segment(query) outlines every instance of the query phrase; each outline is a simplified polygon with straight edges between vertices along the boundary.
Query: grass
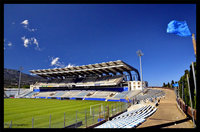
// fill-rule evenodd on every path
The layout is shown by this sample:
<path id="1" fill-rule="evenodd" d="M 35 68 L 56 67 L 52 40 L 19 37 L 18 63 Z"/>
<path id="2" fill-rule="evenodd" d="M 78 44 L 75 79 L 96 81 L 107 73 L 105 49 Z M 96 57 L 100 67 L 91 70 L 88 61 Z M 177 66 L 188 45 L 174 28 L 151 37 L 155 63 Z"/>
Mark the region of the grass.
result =
<path id="1" fill-rule="evenodd" d="M 46 99 L 13 99 L 9 98 L 11 99 L 4 99 L 4 128 L 8 128 L 10 124 L 11 120 L 12 122 L 12 128 L 32 128 L 32 118 L 33 120 L 34 128 L 49 128 L 49 124 L 50 124 L 49 120 L 51 114 L 51 128 L 63 128 L 64 126 L 64 112 L 65 114 L 65 126 L 72 124 L 76 122 L 76 116 L 77 118 L 77 122 L 79 121 L 83 121 L 83 125 L 85 126 L 85 115 L 87 115 L 87 126 L 97 122 L 98 117 L 94 117 L 90 115 L 90 106 L 93 105 L 102 103 L 105 106 L 109 105 L 110 109 L 112 104 L 113 108 L 115 108 L 120 102 L 119 103 L 115 102 L 93 101 L 77 100 L 68 100 Z"/>

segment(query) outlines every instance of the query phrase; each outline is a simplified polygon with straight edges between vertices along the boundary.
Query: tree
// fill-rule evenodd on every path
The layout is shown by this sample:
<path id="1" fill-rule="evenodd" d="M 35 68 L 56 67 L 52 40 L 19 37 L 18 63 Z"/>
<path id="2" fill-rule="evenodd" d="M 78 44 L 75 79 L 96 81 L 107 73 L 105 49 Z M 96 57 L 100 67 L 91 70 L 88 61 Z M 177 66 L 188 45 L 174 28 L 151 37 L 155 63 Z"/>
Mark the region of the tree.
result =
<path id="1" fill-rule="evenodd" d="M 166 87 L 166 84 L 164 82 L 162 87 Z"/>
<path id="2" fill-rule="evenodd" d="M 174 88 L 173 83 L 174 85 L 174 80 L 172 80 L 171 83 L 171 88 Z"/>
<path id="3" fill-rule="evenodd" d="M 190 66 L 189 77 L 190 75 L 189 80 L 190 86 L 191 96 L 193 104 L 193 108 L 196 107 L 194 102 L 196 101 L 195 97 L 196 98 L 195 90 L 194 81 L 193 75 L 192 66 L 191 64 Z M 195 75 L 196 77 L 196 62 L 194 62 L 194 67 Z"/>
<path id="4" fill-rule="evenodd" d="M 184 84 L 183 86 L 184 82 L 184 76 L 181 76 L 180 80 L 178 81 L 179 87 L 179 94 L 183 101 L 186 99 L 182 98 L 182 94 L 183 90 L 182 92 L 182 86 L 184 89 Z M 183 95 L 183 97 L 184 97 L 184 96 Z"/>
<path id="5" fill-rule="evenodd" d="M 187 73 L 189 78 L 190 76 L 189 75 L 189 71 L 187 70 L 185 70 L 184 79 L 184 88 L 185 86 L 184 90 L 185 98 L 185 103 L 190 106 L 190 101 L 189 94 L 189 90 L 187 80 Z"/>
<path id="6" fill-rule="evenodd" d="M 170 83 L 168 81 L 167 87 L 170 88 Z"/>
<path id="7" fill-rule="evenodd" d="M 193 108 L 196 109 L 196 95 L 194 85 L 193 74 L 192 70 L 192 66 L 190 64 L 190 70 L 185 70 L 183 77 L 182 75 L 181 77 L 179 81 L 178 80 L 179 88 L 179 94 L 182 99 L 182 94 L 183 92 L 183 101 L 184 101 L 186 105 L 191 106 L 189 95 L 189 91 L 187 79 L 187 73 L 188 75 L 189 80 L 191 95 L 193 104 Z M 194 62 L 194 67 L 195 75 L 196 77 L 196 62 Z M 183 91 L 182 92 L 182 87 L 183 87 Z"/>

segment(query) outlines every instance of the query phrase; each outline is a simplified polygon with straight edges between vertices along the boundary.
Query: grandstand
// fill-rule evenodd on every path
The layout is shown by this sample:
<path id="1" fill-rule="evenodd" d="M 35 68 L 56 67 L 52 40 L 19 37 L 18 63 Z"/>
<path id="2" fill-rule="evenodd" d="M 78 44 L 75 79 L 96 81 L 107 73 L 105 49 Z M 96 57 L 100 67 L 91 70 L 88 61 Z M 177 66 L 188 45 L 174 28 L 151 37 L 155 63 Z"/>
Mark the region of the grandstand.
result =
<path id="1" fill-rule="evenodd" d="M 30 70 L 30 72 L 37 75 L 47 79 L 47 82 L 37 82 L 31 86 L 30 84 L 30 89 L 26 90 L 20 92 L 20 95 L 17 94 L 17 89 L 10 91 L 5 91 L 7 97 L 12 96 L 16 98 L 34 98 L 57 99 L 64 99 L 93 100 L 116 101 L 122 101 L 126 102 L 130 99 L 135 95 L 141 92 L 141 87 L 140 76 L 137 69 L 120 60 L 116 60 L 118 61 L 113 61 L 93 64 L 78 66 L 62 68 L 46 69 Z M 143 82 L 143 87 L 147 87 L 147 82 Z"/>
<path id="2" fill-rule="evenodd" d="M 45 78 L 49 80 L 46 82 L 38 82 L 35 84 L 30 86 L 32 91 L 40 91 L 61 90 L 94 90 L 118 91 L 122 92 L 125 88 L 127 90 L 125 91 L 130 91 L 134 89 L 132 85 L 134 84 L 130 82 L 136 82 L 140 83 L 140 76 L 137 69 L 136 69 L 131 66 L 120 60 L 116 61 L 113 61 L 94 64 L 87 65 L 62 68 L 31 70 L 30 72 L 37 75 Z M 144 87 L 146 86 L 145 82 L 143 82 Z"/>
<path id="3" fill-rule="evenodd" d="M 74 99 L 91 100 L 95 100 L 114 101 L 123 101 L 128 102 L 127 98 L 130 98 L 137 93 L 141 92 L 141 87 L 140 76 L 138 70 L 124 62 L 120 60 L 116 60 L 118 61 L 113 61 L 93 64 L 78 66 L 62 68 L 46 69 L 30 70 L 30 72 L 37 75 L 47 79 L 47 82 L 37 82 L 33 85 L 30 86 L 30 90 L 33 91 L 26 95 L 26 97 L 38 98 L 59 99 Z M 143 87 L 147 87 L 147 82 L 143 82 Z"/>

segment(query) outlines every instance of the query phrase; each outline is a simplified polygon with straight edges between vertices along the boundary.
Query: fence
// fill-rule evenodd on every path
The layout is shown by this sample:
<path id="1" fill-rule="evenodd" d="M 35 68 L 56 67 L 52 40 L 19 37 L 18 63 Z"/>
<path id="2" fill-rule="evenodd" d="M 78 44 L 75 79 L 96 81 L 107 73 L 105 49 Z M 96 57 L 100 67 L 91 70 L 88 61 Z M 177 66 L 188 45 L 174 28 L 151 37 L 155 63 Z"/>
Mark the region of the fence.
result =
<path id="1" fill-rule="evenodd" d="M 129 104 L 127 103 L 121 102 L 117 102 L 109 105 L 103 105 L 98 107 L 100 108 L 94 108 L 94 107 L 91 109 L 79 110 L 71 112 L 70 115 L 63 113 L 63 116 L 59 116 L 53 113 L 47 116 L 48 115 L 40 115 L 38 112 L 38 116 L 31 119 L 26 119 L 23 121 L 18 122 L 17 120 L 12 120 L 9 122 L 4 122 L 4 128 L 86 128 L 96 124 L 96 123 L 107 120 L 111 117 L 112 117 L 124 111 L 126 111 L 129 106 Z"/>
<path id="2" fill-rule="evenodd" d="M 182 110 L 185 114 L 190 116 L 192 119 L 192 111 L 191 107 L 190 107 L 184 103 L 182 99 L 178 98 L 176 99 L 177 103 Z M 194 115 L 194 119 L 196 122 L 196 109 L 193 109 Z"/>

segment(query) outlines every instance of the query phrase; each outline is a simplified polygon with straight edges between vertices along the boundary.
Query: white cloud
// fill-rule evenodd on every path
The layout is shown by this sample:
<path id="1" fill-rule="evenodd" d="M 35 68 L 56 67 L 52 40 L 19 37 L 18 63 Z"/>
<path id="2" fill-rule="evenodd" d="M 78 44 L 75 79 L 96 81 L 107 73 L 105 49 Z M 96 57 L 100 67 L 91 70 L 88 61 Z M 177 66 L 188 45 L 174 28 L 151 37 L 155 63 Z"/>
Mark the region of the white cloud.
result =
<path id="1" fill-rule="evenodd" d="M 36 74 L 30 73 L 30 75 L 35 76 L 36 76 Z"/>
<path id="2" fill-rule="evenodd" d="M 31 32 L 33 32 L 37 30 L 38 29 L 33 29 L 29 28 L 29 21 L 27 20 L 22 21 L 21 23 L 24 27 L 26 29 Z"/>
<path id="3" fill-rule="evenodd" d="M 8 41 L 9 40 L 4 39 L 4 50 L 8 49 L 13 46 L 12 42 Z"/>
<path id="4" fill-rule="evenodd" d="M 29 23 L 28 20 L 25 20 L 20 23 L 23 24 L 26 29 Z"/>
<path id="5" fill-rule="evenodd" d="M 38 29 L 29 29 L 28 27 L 28 30 L 33 32 L 37 30 Z"/>
<path id="6" fill-rule="evenodd" d="M 28 46 L 32 44 L 36 45 L 35 49 L 41 51 L 40 47 L 39 49 L 39 44 L 37 39 L 34 37 L 26 38 L 25 36 L 20 38 L 23 40 L 24 46 L 25 48 L 30 47 Z M 25 19 L 27 20 L 23 20 L 20 24 L 22 24 L 25 29 L 31 32 L 33 32 L 37 30 L 38 29 L 33 29 L 29 28 L 29 20 Z"/>
<path id="7" fill-rule="evenodd" d="M 28 20 L 23 20 L 25 21 L 21 22 L 21 24 L 28 25 L 29 24 Z"/>
<path id="8" fill-rule="evenodd" d="M 51 66 L 57 66 L 55 68 L 59 67 L 60 68 L 67 68 L 77 66 L 75 65 L 70 63 L 69 62 L 67 66 L 62 62 L 61 62 L 59 57 L 51 57 Z"/>
<path id="9" fill-rule="evenodd" d="M 36 44 L 37 47 L 39 47 L 39 45 L 37 39 L 34 37 L 32 37 L 31 40 L 32 40 L 34 44 Z"/>
<path id="10" fill-rule="evenodd" d="M 25 36 L 20 38 L 23 40 L 24 46 L 25 47 L 27 48 L 29 45 L 34 44 L 36 45 L 36 48 L 35 49 L 40 51 L 39 44 L 36 38 L 35 37 L 27 38 Z"/>
<path id="11" fill-rule="evenodd" d="M 59 57 L 53 58 L 52 56 L 51 65 L 52 66 L 56 66 L 62 68 L 64 67 L 64 64 L 58 60 L 61 59 Z"/>
<path id="12" fill-rule="evenodd" d="M 51 66 L 56 65 L 57 61 L 58 63 L 59 57 L 57 57 L 53 59 L 52 57 L 51 65 L 53 65 Z"/>
<path id="13" fill-rule="evenodd" d="M 70 63 L 66 66 L 64 67 L 66 68 L 73 67 L 76 66 Z"/>
<path id="14" fill-rule="evenodd" d="M 11 47 L 12 45 L 12 43 L 10 42 L 8 42 L 8 46 Z"/>
<path id="15" fill-rule="evenodd" d="M 20 38 L 24 41 L 24 47 L 28 47 L 28 44 L 31 44 L 29 39 L 27 38 L 24 37 L 26 36 Z"/>

